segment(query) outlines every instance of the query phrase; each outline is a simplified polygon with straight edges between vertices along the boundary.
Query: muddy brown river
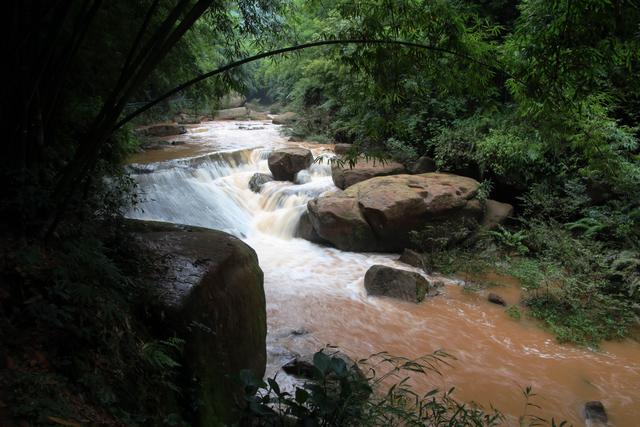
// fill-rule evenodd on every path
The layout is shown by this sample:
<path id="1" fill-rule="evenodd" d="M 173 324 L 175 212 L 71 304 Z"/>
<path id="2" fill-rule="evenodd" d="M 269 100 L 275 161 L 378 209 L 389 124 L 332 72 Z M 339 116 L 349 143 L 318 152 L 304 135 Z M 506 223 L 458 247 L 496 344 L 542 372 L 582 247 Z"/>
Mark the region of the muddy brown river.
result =
<path id="1" fill-rule="evenodd" d="M 265 184 L 259 195 L 248 189 L 248 181 L 254 172 L 268 172 L 266 158 L 273 148 L 292 144 L 279 135 L 279 127 L 266 122 L 212 122 L 190 127 L 188 134 L 177 138 L 185 143 L 163 150 L 152 150 L 133 156 L 131 168 L 142 200 L 137 209 L 127 213 L 129 217 L 202 226 L 229 232 L 239 237 L 256 250 L 265 276 L 268 322 L 268 376 L 276 375 L 285 383 L 294 381 L 278 369 L 296 353 L 302 354 L 312 352 L 327 344 L 335 345 L 354 358 L 363 358 L 380 351 L 407 357 L 417 357 L 441 349 L 456 358 L 441 368 L 443 376 L 414 377 L 415 388 L 425 392 L 435 387 L 446 390 L 455 385 L 457 400 L 476 402 L 486 407 L 492 405 L 507 415 L 506 425 L 518 425 L 517 418 L 524 410 L 523 388 L 531 385 L 537 395 L 533 402 L 540 406 L 532 412 L 547 419 L 566 420 L 577 426 L 583 425 L 582 408 L 586 401 L 599 400 L 604 403 L 612 426 L 640 426 L 640 343 L 632 340 L 604 343 L 598 351 L 557 343 L 554 338 L 529 319 L 513 320 L 501 307 L 486 302 L 486 293 L 465 291 L 463 278 L 439 278 L 445 282 L 442 293 L 419 304 L 365 296 L 363 276 L 370 265 L 383 264 L 409 270 L 413 269 L 397 261 L 398 255 L 352 253 L 318 245 L 293 237 L 298 220 L 310 199 L 334 188 L 327 162 L 317 163 L 299 175 L 299 184 L 275 182 Z M 511 304 L 518 302 L 519 290 L 513 280 L 493 277 L 503 285 L 491 290 L 500 293 Z M 325 160 L 332 155 L 330 145 L 303 144 Z"/>

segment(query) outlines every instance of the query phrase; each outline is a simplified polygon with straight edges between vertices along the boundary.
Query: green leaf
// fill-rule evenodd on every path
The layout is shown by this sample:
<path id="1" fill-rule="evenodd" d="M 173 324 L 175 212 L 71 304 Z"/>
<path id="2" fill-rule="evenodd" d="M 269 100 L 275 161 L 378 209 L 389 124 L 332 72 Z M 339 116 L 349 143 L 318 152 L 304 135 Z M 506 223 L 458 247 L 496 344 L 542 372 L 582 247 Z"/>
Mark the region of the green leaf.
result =
<path id="1" fill-rule="evenodd" d="M 313 364 L 323 375 L 327 373 L 329 368 L 331 364 L 331 358 L 322 351 L 318 351 L 320 352 L 315 353 L 313 357 Z"/>

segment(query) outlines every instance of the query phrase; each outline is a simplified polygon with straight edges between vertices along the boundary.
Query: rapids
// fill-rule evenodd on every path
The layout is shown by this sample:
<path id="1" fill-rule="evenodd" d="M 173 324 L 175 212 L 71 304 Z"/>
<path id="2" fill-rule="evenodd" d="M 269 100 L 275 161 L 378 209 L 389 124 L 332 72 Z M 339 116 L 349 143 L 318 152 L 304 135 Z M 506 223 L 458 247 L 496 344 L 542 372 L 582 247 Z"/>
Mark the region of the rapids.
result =
<path id="1" fill-rule="evenodd" d="M 130 171 L 137 183 L 141 204 L 126 215 L 135 218 L 188 224 L 222 230 L 238 236 L 256 250 L 264 273 L 268 323 L 268 376 L 276 375 L 286 383 L 291 380 L 278 368 L 295 353 L 310 353 L 329 343 L 337 346 L 354 358 L 362 358 L 379 351 L 415 358 L 441 348 L 455 357 L 451 367 L 442 369 L 443 375 L 416 379 L 416 386 L 423 392 L 435 387 L 445 390 L 455 385 L 457 399 L 496 407 L 509 416 L 509 425 L 517 425 L 517 416 L 523 414 L 525 402 L 520 391 L 529 384 L 538 395 L 533 402 L 543 407 L 533 413 L 548 418 L 565 419 L 577 426 L 585 424 L 580 411 L 587 400 L 601 400 L 607 409 L 611 426 L 640 426 L 640 343 L 633 341 L 605 343 L 599 351 L 558 344 L 553 337 L 528 320 L 513 321 L 499 306 L 488 303 L 484 294 L 464 291 L 459 279 L 446 279 L 443 293 L 420 304 L 366 297 L 363 284 L 364 273 L 372 264 L 382 264 L 412 269 L 396 261 L 399 255 L 348 253 L 293 237 L 297 223 L 309 200 L 326 191 L 334 190 L 327 162 L 318 163 L 298 175 L 299 185 L 286 182 L 271 182 L 264 185 L 259 195 L 248 189 L 248 181 L 254 172 L 268 172 L 266 160 L 270 151 L 280 146 L 302 144 L 326 160 L 333 154 L 327 145 L 291 143 L 280 136 L 279 127 L 268 122 L 210 122 L 190 128 L 190 133 L 180 137 L 185 144 L 138 154 L 132 160 Z M 504 287 L 498 291 L 513 305 L 518 299 L 517 286 L 504 279 Z"/>

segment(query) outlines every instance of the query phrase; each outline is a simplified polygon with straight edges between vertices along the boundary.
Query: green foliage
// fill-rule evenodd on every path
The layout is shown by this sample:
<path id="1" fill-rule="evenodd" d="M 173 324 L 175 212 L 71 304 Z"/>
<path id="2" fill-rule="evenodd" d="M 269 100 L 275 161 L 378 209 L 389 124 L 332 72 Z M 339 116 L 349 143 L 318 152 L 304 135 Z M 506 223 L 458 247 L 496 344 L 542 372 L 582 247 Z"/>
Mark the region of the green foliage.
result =
<path id="1" fill-rule="evenodd" d="M 497 231 L 490 231 L 488 232 L 497 242 L 505 247 L 509 248 L 513 250 L 522 255 L 526 254 L 528 251 L 528 247 L 524 243 L 526 238 L 526 234 L 525 230 L 520 230 L 513 232 L 510 231 L 501 226 L 499 226 Z"/>
<path id="2" fill-rule="evenodd" d="M 181 391 L 178 378 L 183 340 L 174 337 L 156 338 L 150 333 L 151 319 L 143 307 L 150 302 L 143 279 L 148 267 L 143 262 L 144 252 L 129 240 L 115 221 L 91 225 L 81 224 L 75 229 L 77 236 L 46 245 L 14 243 L 0 253 L 0 278 L 6 298 L 0 299 L 0 338 L 6 345 L 4 349 L 18 367 L 11 369 L 0 369 L 0 389 L 20 390 L 9 398 L 11 414 L 39 425 L 48 424 L 47 417 L 76 418 L 84 411 L 92 412 L 96 406 L 109 417 L 129 425 L 139 425 L 158 422 L 174 409 L 172 403 Z M 29 353 L 37 354 L 38 365 L 34 366 Z M 107 226 L 115 227 L 107 232 Z"/>
<path id="3" fill-rule="evenodd" d="M 280 426 L 292 421 L 299 425 L 330 426 L 398 426 L 414 425 L 453 426 L 496 426 L 505 419 L 497 410 L 486 412 L 476 406 L 457 402 L 453 397 L 453 389 L 443 392 L 435 389 L 423 394 L 416 393 L 409 384 L 408 374 L 417 375 L 439 374 L 439 367 L 447 364 L 448 354 L 439 352 L 413 360 L 379 353 L 357 363 L 348 364 L 344 359 L 328 351 L 322 350 L 313 356 L 313 379 L 291 392 L 283 390 L 274 377 L 265 383 L 252 377 L 248 371 L 243 374 L 243 383 L 247 392 L 245 413 L 246 419 L 268 426 Z M 390 381 L 395 381 L 392 386 L 382 386 Z"/>

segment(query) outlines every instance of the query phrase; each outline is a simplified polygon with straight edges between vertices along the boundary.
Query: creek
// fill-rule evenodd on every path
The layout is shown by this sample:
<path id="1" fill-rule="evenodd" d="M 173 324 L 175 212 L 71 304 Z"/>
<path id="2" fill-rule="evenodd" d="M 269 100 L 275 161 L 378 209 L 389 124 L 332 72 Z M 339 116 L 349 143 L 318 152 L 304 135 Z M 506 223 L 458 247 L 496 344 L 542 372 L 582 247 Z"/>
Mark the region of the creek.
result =
<path id="1" fill-rule="evenodd" d="M 335 345 L 355 359 L 382 351 L 401 356 L 416 357 L 441 349 L 455 357 L 450 367 L 442 366 L 442 375 L 414 378 L 415 387 L 422 392 L 438 386 L 442 391 L 456 386 L 455 398 L 464 401 L 474 401 L 486 407 L 491 404 L 509 416 L 510 425 L 515 425 L 525 406 L 522 389 L 530 385 L 538 395 L 533 402 L 542 407 L 532 412 L 546 418 L 565 419 L 576 426 L 585 425 L 581 413 L 585 401 L 598 400 L 603 401 L 613 426 L 634 426 L 640 423 L 640 343 L 631 340 L 604 343 L 598 351 L 561 344 L 531 320 L 514 320 L 500 307 L 487 302 L 485 293 L 465 291 L 462 279 L 437 278 L 445 282 L 442 293 L 419 304 L 366 296 L 363 283 L 365 272 L 371 265 L 382 264 L 409 270 L 413 269 L 397 261 L 398 254 L 353 253 L 319 245 L 294 237 L 296 226 L 310 199 L 334 188 L 327 160 L 332 156 L 331 145 L 288 142 L 280 133 L 280 127 L 269 122 L 222 122 L 216 121 L 190 127 L 186 135 L 171 138 L 181 143 L 163 150 L 151 150 L 133 156 L 130 167 L 142 201 L 128 217 L 194 225 L 225 231 L 241 238 L 257 252 L 264 273 L 268 323 L 268 360 L 267 375 L 291 382 L 279 368 L 290 359 L 292 353 L 308 354 L 327 344 Z M 266 182 L 258 195 L 249 189 L 248 181 L 255 172 L 268 172 L 267 157 L 274 148 L 303 145 L 323 160 L 298 175 L 302 183 Z M 519 289 L 513 281 L 502 279 L 498 292 L 511 304 L 518 303 Z"/>

